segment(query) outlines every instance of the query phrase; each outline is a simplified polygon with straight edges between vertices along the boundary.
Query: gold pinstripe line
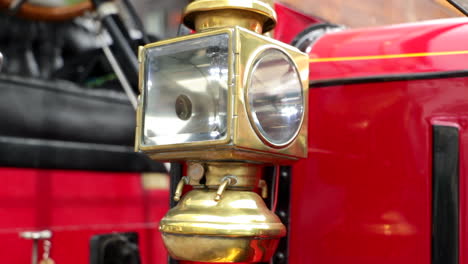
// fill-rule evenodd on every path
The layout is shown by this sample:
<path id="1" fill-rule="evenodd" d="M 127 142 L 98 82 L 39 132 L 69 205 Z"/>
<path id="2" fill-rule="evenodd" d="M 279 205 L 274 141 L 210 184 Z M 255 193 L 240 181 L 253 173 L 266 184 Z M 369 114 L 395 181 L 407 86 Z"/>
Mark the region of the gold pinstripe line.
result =
<path id="1" fill-rule="evenodd" d="M 404 58 L 419 57 L 436 56 L 457 55 L 468 54 L 468 50 L 464 50 L 460 51 L 452 51 L 440 52 L 420 53 L 416 53 L 396 54 L 386 55 L 364 56 L 341 57 L 319 58 L 313 58 L 309 59 L 310 64 L 311 63 L 327 62 L 346 61 L 364 60 L 387 59 Z"/>

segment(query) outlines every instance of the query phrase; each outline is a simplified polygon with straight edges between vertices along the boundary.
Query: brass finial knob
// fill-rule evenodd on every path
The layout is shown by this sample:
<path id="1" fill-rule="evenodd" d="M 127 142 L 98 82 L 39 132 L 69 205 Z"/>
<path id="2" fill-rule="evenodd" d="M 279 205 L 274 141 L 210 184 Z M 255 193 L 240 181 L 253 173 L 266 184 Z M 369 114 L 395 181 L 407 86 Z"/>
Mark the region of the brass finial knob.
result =
<path id="1" fill-rule="evenodd" d="M 184 11 L 184 22 L 186 26 L 197 31 L 204 31 L 204 30 L 230 26 L 240 26 L 251 30 L 260 34 L 265 33 L 273 29 L 276 24 L 276 13 L 270 0 L 196 0 L 189 4 Z"/>

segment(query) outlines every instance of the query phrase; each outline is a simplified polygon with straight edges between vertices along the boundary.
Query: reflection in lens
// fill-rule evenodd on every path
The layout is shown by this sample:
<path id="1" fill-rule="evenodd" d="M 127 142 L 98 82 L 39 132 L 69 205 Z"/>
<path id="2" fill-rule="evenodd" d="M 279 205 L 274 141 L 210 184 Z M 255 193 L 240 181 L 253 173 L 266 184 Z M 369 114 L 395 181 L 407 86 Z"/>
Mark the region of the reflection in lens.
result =
<path id="1" fill-rule="evenodd" d="M 255 63 L 248 88 L 248 95 L 252 118 L 262 137 L 272 144 L 280 146 L 287 144 L 295 137 L 301 125 L 304 109 L 302 87 L 300 77 L 294 65 L 287 55 L 280 51 L 275 49 L 269 49 L 261 54 Z"/>
<path id="2" fill-rule="evenodd" d="M 185 95 L 181 95 L 177 97 L 175 104 L 175 110 L 178 117 L 182 120 L 187 120 L 191 117 L 192 113 L 192 104 L 189 98 Z"/>

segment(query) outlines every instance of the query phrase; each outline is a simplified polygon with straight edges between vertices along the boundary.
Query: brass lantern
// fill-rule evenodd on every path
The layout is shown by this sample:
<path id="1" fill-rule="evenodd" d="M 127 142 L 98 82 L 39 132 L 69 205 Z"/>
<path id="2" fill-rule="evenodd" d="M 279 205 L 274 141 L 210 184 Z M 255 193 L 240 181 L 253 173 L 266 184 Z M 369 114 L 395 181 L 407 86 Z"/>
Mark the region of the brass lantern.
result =
<path id="1" fill-rule="evenodd" d="M 146 45 L 140 52 L 141 101 L 138 113 L 137 140 L 137 148 L 156 160 L 246 160 L 258 162 L 274 162 L 291 160 L 306 156 L 307 103 L 308 57 L 293 47 L 243 28 L 235 26 L 195 34 Z"/>
<path id="2" fill-rule="evenodd" d="M 187 174 L 179 183 L 173 199 L 180 202 L 161 220 L 160 227 L 165 244 L 171 256 L 176 259 L 204 262 L 267 262 L 276 249 L 279 239 L 286 234 L 286 229 L 277 216 L 269 211 L 262 199 L 255 191 L 261 183 L 263 167 L 267 164 L 285 164 L 307 156 L 307 138 L 308 56 L 295 48 L 260 34 L 273 28 L 276 22 L 276 14 L 267 2 L 255 0 L 199 0 L 191 3 L 185 10 L 184 23 L 199 33 L 162 41 L 144 46 L 139 52 L 140 70 L 140 99 L 137 113 L 136 150 L 145 153 L 154 160 L 187 162 Z M 193 185 L 193 190 L 182 196 L 185 184 Z"/>

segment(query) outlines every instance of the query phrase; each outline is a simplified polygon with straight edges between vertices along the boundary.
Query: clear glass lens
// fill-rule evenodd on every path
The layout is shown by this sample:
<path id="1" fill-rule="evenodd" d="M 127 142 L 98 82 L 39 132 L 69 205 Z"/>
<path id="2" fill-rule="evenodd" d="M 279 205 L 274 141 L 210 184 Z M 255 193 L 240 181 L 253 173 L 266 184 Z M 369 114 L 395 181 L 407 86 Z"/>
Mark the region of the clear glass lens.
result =
<path id="1" fill-rule="evenodd" d="M 147 49 L 144 78 L 145 99 L 144 97 L 143 144 L 148 146 L 153 145 L 162 145 L 221 139 L 226 137 L 227 129 L 228 94 L 228 50 L 229 34 L 220 34 L 151 48 Z"/>
<path id="2" fill-rule="evenodd" d="M 301 125 L 304 109 L 302 87 L 300 77 L 293 63 L 289 57 L 280 50 L 270 49 L 262 53 L 258 58 L 254 65 L 253 70 L 248 88 L 248 95 L 251 114 L 253 120 L 262 137 L 272 144 L 279 146 L 287 144 L 295 137 Z"/>

